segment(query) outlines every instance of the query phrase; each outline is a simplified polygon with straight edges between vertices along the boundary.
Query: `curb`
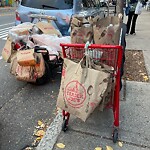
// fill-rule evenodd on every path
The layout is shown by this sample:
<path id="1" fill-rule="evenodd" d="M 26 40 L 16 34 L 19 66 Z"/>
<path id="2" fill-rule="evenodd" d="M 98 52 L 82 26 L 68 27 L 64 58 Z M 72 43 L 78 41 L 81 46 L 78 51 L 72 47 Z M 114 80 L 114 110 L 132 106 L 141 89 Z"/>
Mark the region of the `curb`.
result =
<path id="1" fill-rule="evenodd" d="M 62 129 L 62 125 L 63 121 L 62 113 L 60 110 L 51 124 L 48 128 L 45 135 L 40 142 L 37 147 L 36 150 L 52 150 L 55 144 L 60 133 Z"/>

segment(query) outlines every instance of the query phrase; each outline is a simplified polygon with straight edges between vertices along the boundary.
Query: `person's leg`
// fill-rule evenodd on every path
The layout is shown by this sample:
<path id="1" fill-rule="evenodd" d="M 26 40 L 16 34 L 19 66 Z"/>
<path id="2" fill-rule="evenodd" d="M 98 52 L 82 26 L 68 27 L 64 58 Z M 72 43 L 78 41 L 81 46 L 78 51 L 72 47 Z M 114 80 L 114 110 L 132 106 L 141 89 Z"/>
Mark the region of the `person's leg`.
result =
<path id="1" fill-rule="evenodd" d="M 128 34 L 129 32 L 132 19 L 132 18 L 134 14 L 134 12 L 129 12 L 128 17 L 127 25 L 127 29 L 126 33 Z"/>
<path id="2" fill-rule="evenodd" d="M 137 14 L 134 14 L 133 17 L 132 25 L 130 34 L 134 34 L 135 32 L 136 21 L 138 16 Z"/>

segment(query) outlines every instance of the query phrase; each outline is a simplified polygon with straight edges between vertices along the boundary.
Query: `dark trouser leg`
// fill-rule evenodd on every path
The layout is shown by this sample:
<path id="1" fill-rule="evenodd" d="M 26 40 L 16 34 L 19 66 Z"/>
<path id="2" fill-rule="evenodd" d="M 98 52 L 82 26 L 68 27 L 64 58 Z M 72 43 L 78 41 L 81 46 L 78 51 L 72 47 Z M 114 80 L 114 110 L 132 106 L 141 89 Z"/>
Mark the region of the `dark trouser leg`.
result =
<path id="1" fill-rule="evenodd" d="M 135 28 L 136 22 L 138 15 L 136 14 L 134 14 L 133 17 L 132 25 L 130 34 L 136 33 L 135 32 Z"/>
<path id="2" fill-rule="evenodd" d="M 125 33 L 129 33 L 131 23 L 133 15 L 134 15 L 134 12 L 129 12 L 128 16 L 127 27 L 127 32 Z"/>

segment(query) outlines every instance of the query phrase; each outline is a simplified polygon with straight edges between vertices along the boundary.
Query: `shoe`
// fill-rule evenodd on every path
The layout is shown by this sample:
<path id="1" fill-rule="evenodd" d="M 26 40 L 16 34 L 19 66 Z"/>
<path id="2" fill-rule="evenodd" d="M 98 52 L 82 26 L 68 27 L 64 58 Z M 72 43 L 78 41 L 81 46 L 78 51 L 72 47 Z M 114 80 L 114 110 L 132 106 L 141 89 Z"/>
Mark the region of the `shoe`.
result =
<path id="1" fill-rule="evenodd" d="M 126 37 L 127 36 L 130 34 L 126 33 Z"/>
<path id="2" fill-rule="evenodd" d="M 136 33 L 129 33 L 132 35 L 136 35 Z"/>

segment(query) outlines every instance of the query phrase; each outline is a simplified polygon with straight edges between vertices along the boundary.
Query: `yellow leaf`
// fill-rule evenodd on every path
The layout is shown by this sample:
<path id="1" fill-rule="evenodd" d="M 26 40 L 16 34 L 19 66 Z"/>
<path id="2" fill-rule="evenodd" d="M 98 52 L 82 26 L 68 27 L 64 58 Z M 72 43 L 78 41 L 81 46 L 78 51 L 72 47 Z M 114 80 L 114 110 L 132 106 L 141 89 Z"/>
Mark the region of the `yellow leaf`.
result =
<path id="1" fill-rule="evenodd" d="M 62 143 L 58 143 L 56 144 L 58 148 L 64 149 L 65 147 L 66 146 Z"/>
<path id="2" fill-rule="evenodd" d="M 36 141 L 40 141 L 41 140 L 43 136 L 39 136 L 41 137 L 36 138 Z"/>
<path id="3" fill-rule="evenodd" d="M 102 148 L 100 147 L 96 147 L 95 150 L 102 150 Z"/>
<path id="4" fill-rule="evenodd" d="M 44 128 L 45 126 L 45 124 L 43 124 L 39 127 Z"/>
<path id="5" fill-rule="evenodd" d="M 39 127 L 40 126 L 44 123 L 43 122 L 39 120 L 38 123 Z"/>
<path id="6" fill-rule="evenodd" d="M 112 150 L 114 149 L 110 146 L 106 146 L 106 150 Z"/>
<path id="7" fill-rule="evenodd" d="M 143 78 L 146 82 L 147 81 L 149 80 L 148 76 L 143 76 Z"/>
<path id="8" fill-rule="evenodd" d="M 44 136 L 45 132 L 46 131 L 40 130 L 36 132 L 35 135 L 39 137 L 42 136 Z"/>
<path id="9" fill-rule="evenodd" d="M 122 142 L 118 142 L 118 144 L 121 148 L 123 145 L 123 143 Z"/>

